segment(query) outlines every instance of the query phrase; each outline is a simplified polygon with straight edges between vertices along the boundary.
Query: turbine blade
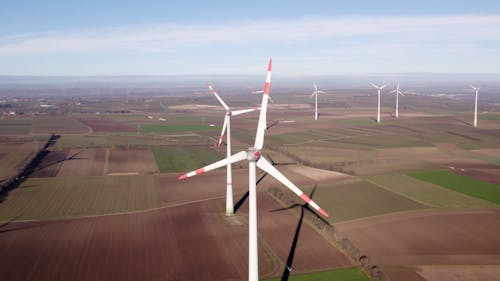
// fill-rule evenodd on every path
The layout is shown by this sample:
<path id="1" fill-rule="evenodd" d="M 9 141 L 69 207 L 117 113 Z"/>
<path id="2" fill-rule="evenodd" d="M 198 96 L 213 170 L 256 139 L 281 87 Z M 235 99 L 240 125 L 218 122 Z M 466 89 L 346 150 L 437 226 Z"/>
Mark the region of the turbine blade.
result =
<path id="1" fill-rule="evenodd" d="M 385 84 L 379 88 L 380 90 L 386 87 L 387 86 L 389 85 L 387 84 Z"/>
<path id="2" fill-rule="evenodd" d="M 388 93 L 392 93 L 390 94 L 395 93 L 398 92 L 396 91 L 398 90 L 393 90 Z"/>
<path id="3" fill-rule="evenodd" d="M 315 96 L 314 95 L 318 94 L 317 93 L 317 91 L 314 91 L 311 96 L 311 98 Z"/>
<path id="4" fill-rule="evenodd" d="M 380 87 L 377 85 L 371 82 L 368 83 L 370 84 L 375 88 L 379 89 Z"/>
<path id="5" fill-rule="evenodd" d="M 225 115 L 224 121 L 220 137 L 219 138 L 217 145 L 217 147 L 220 147 L 226 130 L 227 126 L 228 120 L 230 117 L 227 115 Z"/>
<path id="6" fill-rule="evenodd" d="M 270 100 L 273 104 L 274 102 L 270 95 L 268 95 L 269 102 Z"/>
<path id="7" fill-rule="evenodd" d="M 227 105 L 220 97 L 217 93 L 215 89 L 209 84 L 208 86 L 211 93 L 214 94 L 226 111 L 230 110 L 229 109 L 229 107 Z"/>
<path id="8" fill-rule="evenodd" d="M 241 151 L 231 156 L 229 159 L 227 158 L 224 159 L 206 166 L 202 168 L 190 172 L 185 174 L 178 177 L 179 180 L 181 180 L 206 172 L 222 167 L 226 166 L 229 163 L 234 163 L 238 162 L 247 158 L 247 152 L 245 151 Z"/>
<path id="9" fill-rule="evenodd" d="M 319 93 L 324 94 L 328 94 L 326 92 L 319 90 L 321 91 L 316 91 Z"/>
<path id="10" fill-rule="evenodd" d="M 257 107 L 253 107 L 255 108 L 246 109 L 231 111 L 231 115 L 234 116 L 246 113 L 256 111 L 261 109 Z"/>
<path id="11" fill-rule="evenodd" d="M 313 208 L 319 212 L 326 217 L 330 216 L 310 198 L 289 180 L 280 172 L 267 160 L 261 156 L 259 160 L 257 161 L 256 165 L 261 169 L 272 176 L 283 184 Z"/>
<path id="12" fill-rule="evenodd" d="M 313 82 L 314 88 L 317 93 L 318 90 L 317 86 L 315 82 Z"/>
<path id="13" fill-rule="evenodd" d="M 268 66 L 266 79 L 263 92 L 261 107 L 256 135 L 254 146 L 258 150 L 262 149 L 264 142 L 264 136 L 267 125 L 267 107 L 271 81 L 272 65 L 272 59 L 270 59 Z"/>

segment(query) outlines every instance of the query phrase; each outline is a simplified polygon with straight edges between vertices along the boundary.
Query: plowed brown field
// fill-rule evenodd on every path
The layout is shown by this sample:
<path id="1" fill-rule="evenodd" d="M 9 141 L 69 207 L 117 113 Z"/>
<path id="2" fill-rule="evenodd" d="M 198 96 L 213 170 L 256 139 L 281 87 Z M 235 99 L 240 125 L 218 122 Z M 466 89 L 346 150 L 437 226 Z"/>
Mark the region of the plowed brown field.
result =
<path id="1" fill-rule="evenodd" d="M 224 199 L 216 199 L 156 210 L 131 214 L 46 222 L 14 223 L 3 226 L 0 230 L 0 247 L 2 251 L 0 266 L 3 280 L 196 280 L 245 280 L 247 273 L 247 227 L 245 204 L 239 216 L 226 219 L 220 209 L 224 204 Z M 269 212 L 281 206 L 261 191 L 259 195 L 260 240 L 259 257 L 260 277 L 279 275 L 282 271 L 295 229 L 298 218 L 289 212 Z M 337 267 L 350 264 L 346 258 L 307 225 L 303 224 L 300 239 L 297 247 L 294 268 L 300 270 Z M 283 237 L 276 237 L 272 234 L 278 231 Z M 234 223 L 236 217 L 238 222 Z"/>
<path id="2" fill-rule="evenodd" d="M 430 210 L 391 214 L 374 218 L 367 218 L 338 224 L 337 228 L 353 241 L 355 245 L 368 255 L 374 258 L 379 265 L 456 264 L 499 264 L 500 258 L 500 209 L 491 210 L 474 210 L 442 211 Z"/>
<path id="3" fill-rule="evenodd" d="M 68 161 L 64 161 L 59 171 L 58 176 L 66 177 L 73 176 L 99 176 L 103 175 L 104 168 L 105 154 L 106 149 L 73 149 L 69 151 L 68 155 L 76 155 L 72 160 Z"/>

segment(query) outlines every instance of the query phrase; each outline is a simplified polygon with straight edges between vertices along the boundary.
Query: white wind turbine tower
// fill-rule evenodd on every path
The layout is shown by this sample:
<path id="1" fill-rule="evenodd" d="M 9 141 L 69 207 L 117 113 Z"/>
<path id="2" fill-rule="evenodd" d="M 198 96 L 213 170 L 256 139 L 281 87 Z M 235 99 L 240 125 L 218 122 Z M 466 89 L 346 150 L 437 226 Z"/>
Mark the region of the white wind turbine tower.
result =
<path id="1" fill-rule="evenodd" d="M 257 167 L 269 174 L 282 183 L 312 207 L 326 217 L 329 215 L 322 209 L 304 193 L 272 165 L 269 161 L 262 157 L 260 152 L 263 147 L 264 141 L 264 135 L 266 128 L 266 120 L 268 100 L 271 78 L 272 61 L 270 58 L 269 62 L 262 100 L 258 124 L 254 146 L 245 151 L 239 152 L 233 155 L 228 159 L 224 159 L 204 167 L 180 176 L 180 180 L 219 168 L 230 163 L 235 163 L 246 159 L 249 163 L 249 256 L 249 266 L 248 281 L 258 281 L 258 258 L 257 223 L 256 180 L 256 167 Z"/>
<path id="2" fill-rule="evenodd" d="M 311 96 L 311 97 L 315 96 L 315 120 L 318 120 L 318 94 L 327 94 L 323 91 L 318 90 L 316 83 L 313 83 L 314 87 L 314 91 Z"/>
<path id="3" fill-rule="evenodd" d="M 220 97 L 217 93 L 215 89 L 209 84 L 208 86 L 210 91 L 219 101 L 226 111 L 222 131 L 218 141 L 217 146 L 220 147 L 223 137 L 227 130 L 227 144 L 226 148 L 227 152 L 227 158 L 228 160 L 231 156 L 231 116 L 234 116 L 255 111 L 260 109 L 258 108 L 254 108 L 246 109 L 231 111 L 227 105 Z M 227 165 L 227 170 L 226 193 L 226 216 L 232 216 L 234 213 L 233 197 L 232 186 L 232 164 L 228 162 Z"/>
<path id="4" fill-rule="evenodd" d="M 399 114 L 399 95 L 405 96 L 400 90 L 400 85 L 398 82 L 396 89 L 390 92 L 391 93 L 396 93 L 396 106 L 395 117 L 398 118 Z"/>
<path id="5" fill-rule="evenodd" d="M 472 85 L 469 86 L 475 91 L 475 103 L 474 118 L 474 122 L 473 126 L 476 127 L 477 127 L 477 105 L 478 97 L 478 93 L 480 89 L 480 87 L 476 87 Z"/>
<path id="6" fill-rule="evenodd" d="M 379 86 L 370 82 L 370 84 L 374 87 L 378 89 L 378 93 L 377 91 L 378 97 L 378 102 L 377 119 L 377 123 L 380 123 L 380 96 L 381 90 L 387 86 L 387 84 L 383 84 L 385 85 L 379 87 Z"/>

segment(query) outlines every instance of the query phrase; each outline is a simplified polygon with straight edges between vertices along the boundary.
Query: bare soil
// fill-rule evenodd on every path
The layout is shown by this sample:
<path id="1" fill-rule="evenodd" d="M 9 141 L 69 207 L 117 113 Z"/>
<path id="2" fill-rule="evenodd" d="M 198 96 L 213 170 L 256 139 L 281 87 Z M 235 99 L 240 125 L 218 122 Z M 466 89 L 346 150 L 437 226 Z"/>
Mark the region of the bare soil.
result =
<path id="1" fill-rule="evenodd" d="M 0 244 L 2 251 L 0 266 L 3 280 L 142 280 L 243 280 L 247 277 L 248 230 L 245 205 L 237 217 L 239 223 L 234 223 L 234 218 L 226 219 L 219 209 L 224 205 L 224 199 L 202 201 L 195 203 L 132 214 L 43 222 L 10 223 L 2 226 Z M 264 278 L 281 274 L 284 264 L 283 258 L 287 255 L 298 218 L 289 212 L 268 212 L 281 206 L 263 193 L 259 193 L 259 229 L 260 233 L 259 260 L 260 276 Z M 304 223 L 296 253 L 297 257 L 294 266 L 295 270 L 337 267 L 348 264 L 347 259 Z M 275 236 L 274 232 L 279 232 L 283 237 Z"/>
<path id="2" fill-rule="evenodd" d="M 453 281 L 457 280 L 484 281 L 500 281 L 500 265 L 482 265 L 480 266 L 419 266 L 417 269 L 418 274 L 424 277 L 428 281 Z"/>
<path id="3" fill-rule="evenodd" d="M 55 150 L 49 152 L 42 160 L 40 164 L 36 167 L 35 171 L 31 175 L 31 177 L 55 177 L 58 173 L 64 161 L 72 161 L 70 160 L 66 160 L 68 156 L 68 150 Z"/>
<path id="4" fill-rule="evenodd" d="M 500 262 L 500 209 L 485 209 L 483 210 L 463 210 L 453 211 L 431 210 L 397 213 L 371 218 L 362 219 L 336 224 L 337 228 L 348 237 L 364 252 L 375 259 L 378 264 L 385 265 L 450 264 L 496 264 Z"/>
<path id="5" fill-rule="evenodd" d="M 111 174 L 116 173 L 154 173 L 158 172 L 158 170 L 155 159 L 150 149 L 111 149 L 109 155 L 108 170 L 107 172 Z"/>
<path id="6" fill-rule="evenodd" d="M 470 161 L 452 161 L 447 163 L 446 168 L 451 171 L 458 174 L 474 178 L 482 181 L 489 182 L 495 184 L 500 185 L 500 167 L 494 164 L 483 162 L 476 160 L 472 160 Z"/>
<path id="7" fill-rule="evenodd" d="M 75 156 L 71 160 L 63 162 L 61 167 L 57 176 L 65 177 L 76 176 L 99 176 L 103 175 L 105 151 L 105 149 L 71 149 L 68 154 L 70 156 Z"/>

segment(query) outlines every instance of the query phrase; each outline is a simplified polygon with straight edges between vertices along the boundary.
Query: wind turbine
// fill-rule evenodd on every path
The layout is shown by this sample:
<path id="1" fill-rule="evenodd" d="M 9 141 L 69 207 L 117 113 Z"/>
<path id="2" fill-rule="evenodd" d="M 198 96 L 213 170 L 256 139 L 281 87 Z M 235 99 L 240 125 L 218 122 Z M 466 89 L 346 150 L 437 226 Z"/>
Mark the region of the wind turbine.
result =
<path id="1" fill-rule="evenodd" d="M 391 93 L 396 93 L 396 108 L 395 117 L 398 118 L 399 114 L 399 95 L 405 96 L 400 90 L 400 85 L 398 82 L 396 89 L 390 92 Z"/>
<path id="2" fill-rule="evenodd" d="M 381 90 L 387 86 L 387 84 L 383 84 L 385 85 L 379 87 L 379 86 L 370 82 L 370 83 L 373 87 L 378 89 L 378 104 L 377 119 L 377 123 L 380 123 L 380 96 Z"/>
<path id="3" fill-rule="evenodd" d="M 469 86 L 475 91 L 475 102 L 474 119 L 474 127 L 477 127 L 477 105 L 478 97 L 478 93 L 480 89 L 480 87 L 476 87 L 472 85 Z"/>
<path id="4" fill-rule="evenodd" d="M 220 97 L 217 93 L 215 89 L 209 84 L 208 86 L 210 91 L 219 101 L 226 111 L 223 126 L 222 131 L 217 144 L 217 147 L 220 147 L 223 137 L 227 130 L 227 144 L 226 148 L 227 152 L 227 159 L 231 158 L 231 130 L 230 132 L 231 124 L 231 116 L 234 116 L 255 111 L 260 109 L 258 108 L 254 108 L 246 109 L 231 111 L 227 105 Z M 226 193 L 226 216 L 232 216 L 234 213 L 233 195 L 232 188 L 232 165 L 228 161 L 227 166 L 227 170 Z"/>
<path id="5" fill-rule="evenodd" d="M 318 120 L 318 95 L 319 93 L 323 94 L 327 94 L 323 91 L 318 90 L 316 83 L 313 83 L 315 91 L 312 93 L 311 97 L 315 96 L 315 120 Z"/>
<path id="6" fill-rule="evenodd" d="M 322 209 L 303 192 L 289 180 L 280 172 L 267 160 L 260 154 L 264 144 L 264 135 L 266 128 L 266 120 L 269 90 L 270 90 L 272 63 L 270 58 L 268 66 L 266 80 L 263 93 L 261 106 L 254 146 L 245 151 L 241 151 L 233 155 L 229 158 L 224 159 L 183 175 L 178 178 L 180 180 L 219 168 L 230 163 L 235 163 L 246 159 L 249 163 L 249 237 L 249 266 L 248 281 L 258 281 L 258 254 L 257 231 L 256 172 L 256 166 L 282 183 L 309 205 L 324 216 L 328 218 L 328 214 Z"/>

